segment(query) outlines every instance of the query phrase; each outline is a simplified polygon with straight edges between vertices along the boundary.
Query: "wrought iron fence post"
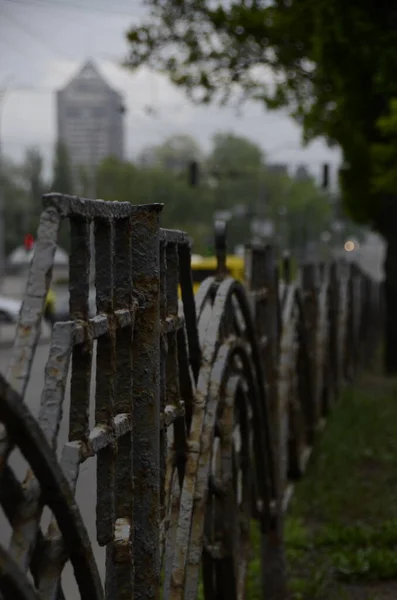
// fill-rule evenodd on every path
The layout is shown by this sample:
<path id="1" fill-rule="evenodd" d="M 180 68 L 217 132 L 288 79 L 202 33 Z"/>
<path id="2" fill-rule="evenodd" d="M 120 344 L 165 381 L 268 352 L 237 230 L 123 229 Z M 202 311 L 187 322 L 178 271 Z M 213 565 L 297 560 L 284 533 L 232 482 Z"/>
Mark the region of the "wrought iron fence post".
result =
<path id="1" fill-rule="evenodd" d="M 318 273 L 316 264 L 305 264 L 302 269 L 302 284 L 304 308 L 305 331 L 308 347 L 308 353 L 310 368 L 310 380 L 308 383 L 308 388 L 309 396 L 307 406 L 307 432 L 309 444 L 312 444 L 315 436 L 321 413 L 321 401 L 316 384 L 316 380 L 318 376 L 318 369 L 321 367 L 318 363 L 316 338 L 317 334 L 318 318 Z"/>
<path id="2" fill-rule="evenodd" d="M 135 580 L 134 593 L 137 600 L 152 597 L 158 597 L 160 584 L 160 550 L 159 546 L 160 530 L 160 293 L 160 250 L 159 209 L 154 205 L 148 212 L 145 219 L 132 219 L 132 276 L 134 289 L 138 292 L 139 310 L 137 314 L 134 331 L 133 363 L 134 367 L 133 388 L 133 420 L 134 494 L 134 552 Z"/>
<path id="3" fill-rule="evenodd" d="M 361 310 L 362 306 L 361 293 L 362 274 L 356 263 L 351 263 L 348 278 L 348 315 L 346 333 L 346 356 L 345 375 L 348 380 L 353 379 L 359 366 L 360 356 L 360 341 L 359 337 L 360 333 Z"/>
<path id="4" fill-rule="evenodd" d="M 338 332 L 340 316 L 339 314 L 340 300 L 340 296 L 338 272 L 338 263 L 332 262 L 330 268 L 329 306 L 329 371 L 331 387 L 329 396 L 331 401 L 331 406 L 335 401 L 340 389 L 340 381 L 341 375 L 339 371 L 338 350 Z"/>

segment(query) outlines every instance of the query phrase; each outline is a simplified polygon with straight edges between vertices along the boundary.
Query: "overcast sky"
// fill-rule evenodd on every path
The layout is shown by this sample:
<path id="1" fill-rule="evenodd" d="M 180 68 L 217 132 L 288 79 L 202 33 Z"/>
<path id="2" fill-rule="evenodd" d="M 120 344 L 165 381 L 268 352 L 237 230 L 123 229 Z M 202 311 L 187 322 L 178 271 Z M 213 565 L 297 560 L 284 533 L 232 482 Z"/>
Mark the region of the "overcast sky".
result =
<path id="1" fill-rule="evenodd" d="M 133 158 L 145 146 L 160 142 L 167 136 L 179 133 L 189 133 L 198 139 L 204 148 L 208 148 L 213 134 L 219 131 L 227 131 L 244 135 L 258 142 L 273 162 L 287 162 L 293 165 L 306 164 L 315 175 L 320 176 L 322 162 L 330 162 L 333 175 L 339 160 L 339 152 L 330 149 L 320 140 L 303 151 L 300 147 L 301 131 L 284 112 L 266 112 L 261 104 L 247 103 L 239 116 L 230 108 L 192 106 L 183 94 L 166 80 L 144 69 L 134 73 L 117 66 L 127 52 L 125 33 L 131 23 L 139 21 L 145 13 L 142 0 L 29 0 L 0 0 L 0 90 L 11 79 L 0 106 L 1 139 L 4 153 L 20 160 L 27 145 L 39 145 L 49 165 L 56 134 L 54 90 L 63 86 L 86 59 L 93 58 L 109 83 L 124 94 L 127 108 L 126 123 L 127 156 Z M 157 117 L 146 114 L 149 106 Z"/>

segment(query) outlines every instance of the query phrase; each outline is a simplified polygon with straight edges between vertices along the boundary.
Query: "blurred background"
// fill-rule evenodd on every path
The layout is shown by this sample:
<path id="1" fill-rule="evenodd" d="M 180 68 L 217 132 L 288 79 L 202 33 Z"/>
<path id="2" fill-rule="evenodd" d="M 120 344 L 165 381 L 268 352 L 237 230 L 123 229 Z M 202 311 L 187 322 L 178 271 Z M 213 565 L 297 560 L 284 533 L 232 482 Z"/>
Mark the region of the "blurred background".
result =
<path id="1" fill-rule="evenodd" d="M 303 147 L 301 124 L 289 117 L 287 110 L 267 110 L 263 102 L 198 105 L 190 101 L 182 89 L 146 65 L 133 70 L 122 66 L 130 50 L 126 35 L 132 26 L 139 26 L 148 17 L 150 0 L 15 0 L 0 0 L 0 369 L 4 371 L 8 363 L 39 220 L 42 194 L 49 191 L 136 203 L 163 202 L 162 227 L 185 229 L 191 237 L 195 255 L 210 256 L 213 252 L 213 221 L 219 218 L 228 221 L 228 253 L 241 254 L 247 240 L 273 241 L 281 253 L 288 250 L 296 261 L 324 259 L 340 254 L 349 259 L 358 257 L 364 269 L 381 278 L 384 245 L 379 236 L 346 218 L 337 179 L 342 156 L 338 149 L 330 149 L 322 137 Z M 46 304 L 54 311 L 41 336 L 26 396 L 28 406 L 35 416 L 38 412 L 53 318 L 68 319 L 68 230 L 62 228 L 55 260 L 52 294 Z M 77 496 L 91 538 L 95 538 L 95 515 L 92 509 L 95 492 L 95 471 L 92 465 L 82 468 Z M 67 439 L 67 419 L 70 391 L 68 387 L 58 448 Z M 73 598 L 76 592 L 72 569 L 64 573 L 66 597 Z M 95 544 L 95 554 L 103 573 L 104 551 Z M 274 83 L 274 72 L 263 69 L 264 82 Z M 90 305 L 95 313 L 95 289 L 90 291 Z M 4 520 L 0 522 L 1 535 L 10 535 Z M 18 463 L 19 472 L 24 476 L 26 464 Z M 361 183 L 361 162 L 358 170 Z"/>
<path id="2" fill-rule="evenodd" d="M 196 106 L 165 77 L 145 67 L 132 71 L 121 66 L 128 52 L 126 33 L 130 26 L 139 23 L 148 15 L 144 3 L 134 0 L 117 0 L 112 6 L 104 0 L 0 0 L 0 270 L 15 274 L 27 261 L 37 228 L 43 193 L 51 191 L 139 203 L 164 202 L 165 208 L 162 217 L 164 226 L 184 229 L 191 235 L 195 253 L 208 254 L 212 253 L 212 221 L 218 214 L 229 220 L 229 252 L 240 252 L 243 243 L 252 237 L 275 239 L 280 248 L 287 249 L 302 257 L 314 251 L 325 256 L 331 251 L 344 251 L 345 244 L 354 253 L 366 232 L 346 219 L 340 205 L 337 174 L 340 161 L 339 151 L 329 149 L 321 139 L 304 148 L 301 144 L 301 128 L 283 111 L 266 112 L 262 103 L 247 102 L 241 106 Z M 68 232 L 61 231 L 60 251 L 68 252 Z"/>

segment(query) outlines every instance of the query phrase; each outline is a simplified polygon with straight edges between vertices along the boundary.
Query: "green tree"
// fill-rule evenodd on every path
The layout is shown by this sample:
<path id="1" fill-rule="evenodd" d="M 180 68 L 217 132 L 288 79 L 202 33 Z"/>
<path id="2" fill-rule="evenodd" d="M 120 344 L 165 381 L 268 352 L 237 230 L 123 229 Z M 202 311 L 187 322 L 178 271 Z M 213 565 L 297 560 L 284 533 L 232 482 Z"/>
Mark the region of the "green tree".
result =
<path id="1" fill-rule="evenodd" d="M 232 133 L 218 133 L 213 136 L 212 145 L 212 150 L 207 161 L 211 169 L 219 173 L 220 178 L 223 174 L 228 177 L 238 177 L 242 172 L 249 173 L 256 172 L 263 167 L 264 158 L 262 150 L 257 144 L 246 138 Z"/>
<path id="2" fill-rule="evenodd" d="M 138 163 L 142 166 L 151 167 L 159 167 L 176 172 L 186 169 L 187 163 L 192 160 L 201 160 L 203 156 L 200 146 L 192 136 L 185 134 L 179 134 L 168 138 L 161 144 L 144 149 L 141 153 L 138 159 Z"/>
<path id="3" fill-rule="evenodd" d="M 131 29 L 128 35 L 130 43 L 130 65 L 134 67 L 144 63 L 169 74 L 172 80 L 198 101 L 208 102 L 214 99 L 226 100 L 241 89 L 243 96 L 263 100 L 269 108 L 287 107 L 302 126 L 306 142 L 322 135 L 332 145 L 338 145 L 344 154 L 341 180 L 344 205 L 351 216 L 359 222 L 368 224 L 383 235 L 387 243 L 385 296 L 386 314 L 385 366 L 388 373 L 397 373 L 397 241 L 396 228 L 397 216 L 396 187 L 384 173 L 391 171 L 392 160 L 385 161 L 386 148 L 395 142 L 386 134 L 383 119 L 389 115 L 390 100 L 397 97 L 396 69 L 397 65 L 397 6 L 385 0 L 375 3 L 364 3 L 360 0 L 343 3 L 338 0 L 273 0 L 254 2 L 213 3 L 209 0 L 151 0 L 152 13 L 147 23 Z M 267 86 L 260 74 L 264 67 L 271 68 L 275 75 L 273 84 Z"/>
<path id="4" fill-rule="evenodd" d="M 215 206 L 217 210 L 231 209 L 237 213 L 230 223 L 228 233 L 230 247 L 244 243 L 251 235 L 251 216 L 271 221 L 280 245 L 303 253 L 303 248 L 309 240 L 318 242 L 322 231 L 328 228 L 331 215 L 330 206 L 327 196 L 317 188 L 311 178 L 298 179 L 287 174 L 274 171 L 265 164 L 262 149 L 252 141 L 244 137 L 228 133 L 215 134 L 213 141 L 213 146 L 207 161 L 208 173 L 215 173 Z M 242 216 L 238 210 L 243 206 L 248 212 L 247 216 Z"/>
<path id="5" fill-rule="evenodd" d="M 83 165 L 79 165 L 77 169 L 77 183 L 78 193 L 85 197 L 92 197 L 93 183 L 93 178 L 91 174 L 90 176 L 90 171 L 87 166 Z"/>
<path id="6" fill-rule="evenodd" d="M 373 190 L 376 192 L 387 193 L 391 195 L 395 194 L 397 190 L 397 171 L 396 167 L 397 163 L 397 99 L 393 98 L 390 102 L 390 108 L 389 113 L 378 120 L 378 127 L 382 135 L 382 140 L 373 146 L 372 152 L 372 156 L 374 167 Z"/>
<path id="7" fill-rule="evenodd" d="M 38 226 L 42 206 L 41 199 L 47 188 L 47 184 L 44 180 L 43 171 L 43 165 L 44 161 L 39 149 L 35 147 L 32 147 L 27 149 L 21 171 L 27 191 L 27 203 L 22 216 L 22 222 L 25 233 L 31 233 L 35 234 Z"/>
<path id="8" fill-rule="evenodd" d="M 105 200 L 130 201 L 128 202 L 138 203 L 142 201 L 141 190 L 139 192 L 140 197 L 138 201 L 136 196 L 137 168 L 132 163 L 122 161 L 115 157 L 109 157 L 104 159 L 97 169 L 96 180 L 97 196 Z"/>
<path id="9" fill-rule="evenodd" d="M 161 218 L 163 227 L 173 228 L 185 230 L 195 239 L 195 251 L 202 251 L 206 246 L 212 224 L 214 208 L 212 191 L 206 186 L 202 186 L 198 189 L 192 189 L 188 184 L 187 177 L 158 166 L 154 167 L 140 167 L 129 162 L 125 162 L 115 158 L 106 158 L 99 167 L 97 174 L 97 183 L 98 197 L 107 200 L 129 201 L 135 204 L 156 202 L 164 204 L 166 208 L 163 212 Z"/>
<path id="10" fill-rule="evenodd" d="M 46 186 L 43 176 L 43 158 L 38 148 L 32 147 L 26 151 L 25 159 L 23 169 L 28 185 L 31 198 L 33 203 L 40 199 L 45 190 Z"/>
<path id="11" fill-rule="evenodd" d="M 59 139 L 56 144 L 53 169 L 52 191 L 65 194 L 73 194 L 73 183 L 71 163 L 68 150 L 65 143 Z"/>
<path id="12" fill-rule="evenodd" d="M 2 157 L 2 164 L 3 167 L 0 174 L 0 183 L 3 194 L 4 204 L 5 242 L 5 253 L 8 254 L 17 247 L 23 244 L 24 235 L 27 233 L 25 226 L 26 222 L 25 217 L 29 208 L 30 198 L 23 171 L 20 165 L 16 164 L 6 157 Z"/>

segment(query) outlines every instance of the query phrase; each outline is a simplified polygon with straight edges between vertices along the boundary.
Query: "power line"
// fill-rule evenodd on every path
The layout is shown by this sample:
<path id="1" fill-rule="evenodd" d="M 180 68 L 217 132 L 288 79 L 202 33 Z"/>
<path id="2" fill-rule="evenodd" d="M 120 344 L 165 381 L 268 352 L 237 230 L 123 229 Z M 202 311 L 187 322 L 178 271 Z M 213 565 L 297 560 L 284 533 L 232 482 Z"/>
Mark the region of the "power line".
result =
<path id="1" fill-rule="evenodd" d="M 44 47 L 45 47 L 47 51 L 54 53 L 64 60 L 68 60 L 68 58 L 64 55 L 55 47 L 51 46 L 40 37 L 37 33 L 33 31 L 28 27 L 13 16 L 7 13 L 2 13 L 2 16 L 9 20 L 15 26 L 23 31 L 33 39 Z"/>
<path id="2" fill-rule="evenodd" d="M 9 4 L 18 5 L 25 5 L 32 6 L 32 4 L 44 8 L 53 8 L 60 9 L 64 11 L 82 11 L 90 14 L 95 13 L 120 16 L 127 16 L 132 17 L 131 10 L 126 7 L 121 7 L 115 6 L 114 8 L 110 8 L 95 6 L 90 6 L 82 4 L 75 4 L 72 2 L 61 3 L 63 2 L 50 2 L 46 0 L 6 0 Z"/>
<path id="3" fill-rule="evenodd" d="M 30 29 L 24 24 L 19 21 L 8 13 L 6 14 L 2 14 L 23 31 L 35 40 L 40 43 L 48 50 L 55 53 L 63 59 L 67 59 L 58 49 L 48 44 L 35 32 Z M 33 1 L 44 6 L 53 8 L 54 7 L 68 10 L 72 6 L 88 11 L 91 11 L 91 8 L 83 7 L 80 5 L 72 5 L 69 3 L 63 4 L 60 2 L 48 2 L 45 0 L 6 0 L 10 6 L 13 4 L 27 5 L 31 6 Z M 152 117 L 156 117 L 158 110 L 155 106 L 158 102 L 158 94 L 157 83 L 152 75 L 150 85 L 150 94 L 152 98 L 151 106 L 152 110 Z M 105 11 L 101 10 L 102 12 L 106 12 L 108 14 L 114 14 L 113 10 L 106 9 Z M 148 109 L 145 113 L 149 114 Z"/>
<path id="4" fill-rule="evenodd" d="M 52 93 L 57 90 L 55 89 L 57 88 L 41 86 L 36 86 L 28 84 L 24 85 L 22 85 L 12 86 L 11 91 L 14 93 L 22 92 L 35 93 L 41 93 L 45 94 L 48 93 Z"/>

